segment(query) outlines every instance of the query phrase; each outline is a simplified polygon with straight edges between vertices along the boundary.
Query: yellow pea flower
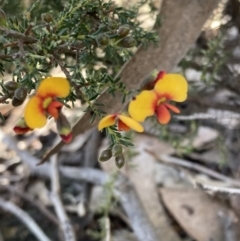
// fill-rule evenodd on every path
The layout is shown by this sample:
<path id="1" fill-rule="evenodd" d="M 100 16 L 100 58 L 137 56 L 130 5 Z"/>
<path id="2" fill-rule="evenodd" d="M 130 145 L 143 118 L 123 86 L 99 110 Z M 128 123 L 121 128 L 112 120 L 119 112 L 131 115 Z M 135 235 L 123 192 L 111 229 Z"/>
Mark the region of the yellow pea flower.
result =
<path id="1" fill-rule="evenodd" d="M 50 115 L 56 119 L 57 119 L 62 107 L 64 105 L 55 98 L 63 98 L 68 96 L 70 92 L 70 85 L 67 79 L 60 77 L 48 77 L 41 82 L 38 88 L 35 96 L 30 99 L 26 106 L 24 116 L 25 121 L 27 126 L 32 129 L 37 128 L 41 128 L 46 124 L 47 120 L 47 116 Z"/>
<path id="2" fill-rule="evenodd" d="M 154 82 L 154 88 L 151 90 L 143 90 L 140 94 L 133 98 L 129 105 L 128 111 L 130 116 L 136 121 L 143 122 L 148 116 L 153 116 L 155 113 L 160 124 L 167 124 L 170 120 L 171 116 L 168 110 L 170 110 L 176 113 L 180 113 L 179 109 L 173 105 L 168 102 L 170 101 L 183 102 L 187 99 L 188 84 L 186 80 L 182 75 L 178 74 L 167 74 L 163 72 L 160 72 L 157 79 Z"/>
<path id="3" fill-rule="evenodd" d="M 59 77 L 48 77 L 41 82 L 36 92 L 36 95 L 30 99 L 26 106 L 24 114 L 24 118 L 20 119 L 13 129 L 16 134 L 24 134 L 31 131 L 35 128 L 41 128 L 46 124 L 48 116 L 52 116 L 55 120 L 57 125 L 57 129 L 60 136 L 65 143 L 71 142 L 73 135 L 72 130 L 70 124 L 66 118 L 61 111 L 63 104 L 56 99 L 59 98 L 63 98 L 68 96 L 70 92 L 70 85 L 67 79 Z"/>

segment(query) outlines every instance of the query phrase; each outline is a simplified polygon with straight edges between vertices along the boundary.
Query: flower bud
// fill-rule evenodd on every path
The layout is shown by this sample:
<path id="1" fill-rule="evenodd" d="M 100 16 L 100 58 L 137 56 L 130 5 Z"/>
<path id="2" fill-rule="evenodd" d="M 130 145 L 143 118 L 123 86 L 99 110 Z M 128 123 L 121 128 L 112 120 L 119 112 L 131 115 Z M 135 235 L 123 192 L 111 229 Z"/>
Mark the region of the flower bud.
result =
<path id="1" fill-rule="evenodd" d="M 101 46 L 105 46 L 108 45 L 109 41 L 109 37 L 106 33 L 102 33 L 98 35 L 97 35 L 96 39 L 97 43 Z"/>
<path id="2" fill-rule="evenodd" d="M 4 86 L 7 90 L 11 92 L 16 90 L 19 86 L 20 85 L 16 82 L 12 81 L 6 81 L 8 82 L 4 83 Z"/>
<path id="3" fill-rule="evenodd" d="M 124 37 L 128 35 L 130 31 L 130 29 L 129 25 L 125 24 L 126 25 L 121 25 L 119 28 L 117 32 L 120 37 Z"/>
<path id="4" fill-rule="evenodd" d="M 117 21 L 113 20 L 110 20 L 108 24 L 108 25 L 111 30 L 115 30 L 118 26 L 118 25 Z"/>
<path id="5" fill-rule="evenodd" d="M 126 48 L 130 48 L 136 46 L 137 42 L 136 41 L 133 37 L 129 36 L 124 38 L 118 43 L 118 46 Z"/>
<path id="6" fill-rule="evenodd" d="M 32 129 L 28 127 L 24 119 L 25 118 L 21 118 L 17 123 L 13 129 L 16 134 L 24 134 L 30 131 L 32 131 Z"/>
<path id="7" fill-rule="evenodd" d="M 1 9 L 0 10 L 0 26 L 6 26 L 7 21 L 5 12 Z"/>
<path id="8" fill-rule="evenodd" d="M 99 158 L 99 161 L 102 162 L 108 161 L 112 156 L 112 150 L 111 149 L 107 149 L 103 151 L 102 151 Z"/>
<path id="9" fill-rule="evenodd" d="M 122 145 L 118 144 L 117 144 L 113 146 L 112 150 L 112 154 L 114 157 L 121 156 L 122 155 L 124 150 L 123 149 Z"/>
<path id="10" fill-rule="evenodd" d="M 120 169 L 124 166 L 125 162 L 125 158 L 123 154 L 119 156 L 118 155 L 115 159 L 115 162 L 116 166 Z"/>
<path id="11" fill-rule="evenodd" d="M 163 77 L 166 73 L 164 71 L 160 71 L 160 72 L 155 69 L 156 70 L 153 70 L 151 74 L 146 77 L 143 81 L 140 87 L 141 90 L 153 90 L 155 85 L 158 81 L 159 79 L 163 78 Z"/>
<path id="12" fill-rule="evenodd" d="M 17 88 L 14 92 L 14 96 L 12 100 L 12 105 L 15 107 L 19 106 L 23 103 L 26 98 L 27 94 L 27 89 L 24 87 L 21 87 Z"/>
<path id="13" fill-rule="evenodd" d="M 20 100 L 24 100 L 23 101 L 26 99 L 27 95 L 27 88 L 23 87 L 20 87 L 16 89 L 14 93 L 14 97 Z"/>
<path id="14" fill-rule="evenodd" d="M 13 97 L 12 100 L 12 106 L 17 107 L 23 104 L 24 100 L 20 100 L 15 97 Z"/>
<path id="15" fill-rule="evenodd" d="M 49 13 L 42 13 L 41 16 L 42 21 L 48 23 L 53 22 L 53 18 L 51 14 Z"/>
<path id="16" fill-rule="evenodd" d="M 72 139 L 73 136 L 71 126 L 66 117 L 62 112 L 60 112 L 58 118 L 56 119 L 57 129 L 59 135 L 65 143 L 70 143 Z"/>

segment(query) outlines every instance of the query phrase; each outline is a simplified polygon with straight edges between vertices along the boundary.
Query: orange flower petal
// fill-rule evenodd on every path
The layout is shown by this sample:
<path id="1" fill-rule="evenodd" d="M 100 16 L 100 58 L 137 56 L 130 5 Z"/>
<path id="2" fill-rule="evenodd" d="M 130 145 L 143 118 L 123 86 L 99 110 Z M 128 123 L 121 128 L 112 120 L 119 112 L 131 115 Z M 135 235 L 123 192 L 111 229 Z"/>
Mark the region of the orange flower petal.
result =
<path id="1" fill-rule="evenodd" d="M 70 85 L 67 79 L 66 78 L 58 77 L 48 77 L 41 82 L 37 90 L 37 95 L 41 96 L 42 98 L 49 97 L 56 97 L 63 98 L 68 96 L 70 92 Z"/>
<path id="2" fill-rule="evenodd" d="M 98 125 L 98 130 L 100 131 L 105 128 L 113 125 L 116 123 L 116 115 L 107 115 L 107 116 L 100 120 L 99 124 Z"/>
<path id="3" fill-rule="evenodd" d="M 130 129 L 130 127 L 125 124 L 119 119 L 118 122 L 118 131 L 129 131 Z"/>
<path id="4" fill-rule="evenodd" d="M 143 132 L 144 130 L 144 129 L 141 124 L 138 123 L 138 122 L 131 118 L 127 116 L 122 115 L 118 115 L 119 120 L 128 127 L 138 132 Z"/>
<path id="5" fill-rule="evenodd" d="M 160 124 L 167 124 L 170 120 L 171 117 L 169 112 L 166 106 L 164 105 L 166 104 L 160 104 L 157 108 L 156 112 L 157 118 Z"/>
<path id="6" fill-rule="evenodd" d="M 157 99 L 157 94 L 153 91 L 149 91 L 145 90 L 147 91 L 143 91 L 132 100 L 129 105 L 128 110 L 129 114 L 133 119 L 137 121 L 142 122 L 148 117 L 154 115 Z"/>
<path id="7" fill-rule="evenodd" d="M 186 80 L 182 75 L 178 74 L 167 74 L 163 76 L 161 80 L 157 82 L 154 88 L 154 89 L 157 93 L 157 94 L 166 96 L 170 99 L 179 102 L 185 101 L 187 97 L 188 85 L 187 81 Z"/>
<path id="8" fill-rule="evenodd" d="M 163 104 L 169 109 L 178 114 L 180 113 L 180 111 L 176 106 L 166 103 Z"/>
<path id="9" fill-rule="evenodd" d="M 48 114 L 49 114 L 56 119 L 57 119 L 59 115 L 59 111 L 60 112 L 63 105 L 61 102 L 57 101 L 52 101 L 49 105 L 47 109 Z"/>
<path id="10" fill-rule="evenodd" d="M 42 99 L 37 96 L 33 96 L 28 102 L 25 109 L 24 118 L 26 123 L 28 127 L 32 129 L 36 128 L 40 128 L 44 126 L 46 124 L 47 120 L 44 110 L 42 106 Z"/>

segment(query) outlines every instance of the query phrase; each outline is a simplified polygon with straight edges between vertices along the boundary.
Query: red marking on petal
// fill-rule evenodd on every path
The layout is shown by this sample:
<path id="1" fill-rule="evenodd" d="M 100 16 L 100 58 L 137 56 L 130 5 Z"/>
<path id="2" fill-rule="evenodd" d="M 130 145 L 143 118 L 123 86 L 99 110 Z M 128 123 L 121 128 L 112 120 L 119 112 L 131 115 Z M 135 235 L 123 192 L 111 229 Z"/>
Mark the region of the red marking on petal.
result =
<path id="1" fill-rule="evenodd" d="M 130 130 L 130 127 L 129 127 L 119 119 L 118 122 L 118 130 L 121 131 L 126 131 Z"/>
<path id="2" fill-rule="evenodd" d="M 153 82 L 153 85 L 155 85 L 158 81 L 162 79 L 166 73 L 165 71 L 160 71 L 157 76 Z"/>
<path id="3" fill-rule="evenodd" d="M 159 94 L 156 92 L 155 92 L 157 95 L 158 100 L 157 101 L 158 103 L 161 98 L 163 100 L 165 97 L 165 100 L 161 102 L 167 102 L 165 101 L 171 100 L 172 97 L 171 96 L 169 93 L 165 93 Z"/>
<path id="4" fill-rule="evenodd" d="M 158 74 L 157 79 L 159 79 L 163 78 L 163 76 L 167 73 L 164 71 L 160 71 Z"/>
<path id="5" fill-rule="evenodd" d="M 166 104 L 161 104 L 157 107 L 156 112 L 157 118 L 160 124 L 166 124 L 170 121 L 171 117 L 169 111 L 165 105 Z"/>

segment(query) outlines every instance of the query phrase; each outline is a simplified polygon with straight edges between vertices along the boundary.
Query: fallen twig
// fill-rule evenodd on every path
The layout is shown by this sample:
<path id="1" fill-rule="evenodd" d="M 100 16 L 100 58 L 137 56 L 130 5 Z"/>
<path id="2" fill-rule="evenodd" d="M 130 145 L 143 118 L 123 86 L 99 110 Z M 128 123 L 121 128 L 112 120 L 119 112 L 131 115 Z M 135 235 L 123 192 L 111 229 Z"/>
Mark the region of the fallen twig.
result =
<path id="1" fill-rule="evenodd" d="M 158 241 L 160 240 L 146 212 L 143 207 L 135 190 L 133 186 L 129 181 L 126 176 L 119 174 L 115 186 L 115 192 L 119 199 L 127 215 L 132 226 L 134 232 L 139 241 Z M 8 135 L 5 135 L 0 129 L 0 138 L 8 147 L 16 152 L 16 153 L 22 160 L 30 169 L 31 173 L 35 175 L 39 175 L 47 178 L 51 178 L 50 165 L 46 163 L 40 166 L 36 166 L 39 160 L 28 153 L 27 151 L 21 150 L 17 147 L 16 141 Z M 83 168 L 69 167 L 63 166 L 65 167 L 60 167 L 60 173 L 65 177 L 75 180 L 82 180 L 98 185 L 103 185 L 107 182 L 111 180 L 110 175 L 107 174 L 97 169 L 89 168 Z M 56 160 L 55 160 L 53 165 L 57 165 Z"/>
<path id="2" fill-rule="evenodd" d="M 240 193 L 240 189 L 238 188 L 232 188 L 216 186 L 209 185 L 197 182 L 196 181 L 197 186 L 203 190 L 208 191 L 210 191 L 214 193 L 223 193 L 232 195 L 236 194 L 239 195 Z"/>
<path id="3" fill-rule="evenodd" d="M 35 236 L 38 240 L 43 241 L 51 241 L 37 224 L 27 213 L 18 207 L 14 204 L 1 198 L 0 199 L 0 207 L 6 211 L 10 212 L 14 215 L 19 218 L 19 220 L 23 222 Z"/>
<path id="4" fill-rule="evenodd" d="M 53 213 L 52 213 L 40 202 L 34 198 L 30 195 L 26 193 L 23 193 L 16 188 L 10 185 L 1 185 L 0 183 L 0 190 L 3 189 L 7 190 L 19 196 L 23 199 L 30 203 L 34 206 L 39 210 L 40 210 L 43 215 L 49 219 L 47 220 L 49 220 L 56 225 L 59 225 L 59 221 L 58 220 Z"/>
<path id="5" fill-rule="evenodd" d="M 177 115 L 173 118 L 180 120 L 189 121 L 193 120 L 210 119 L 218 119 L 220 120 L 225 118 L 226 119 L 240 119 L 240 114 L 236 113 L 228 114 L 228 115 L 223 112 L 225 111 L 221 111 L 219 114 L 215 113 L 195 113 L 191 115 L 181 115 L 177 116 Z"/>
<path id="6" fill-rule="evenodd" d="M 115 186 L 115 192 L 119 199 L 128 217 L 133 229 L 135 234 L 140 241 L 155 241 L 160 240 L 154 228 L 147 215 L 146 211 L 145 211 L 133 186 L 125 176 L 119 174 Z M 66 177 L 76 180 L 84 180 L 93 183 L 97 185 L 103 185 L 110 180 L 110 176 L 102 171 L 91 168 L 85 168 L 79 169 L 68 167 L 60 168 L 62 174 Z"/>
<path id="7" fill-rule="evenodd" d="M 126 213 L 127 213 L 129 220 L 132 225 L 133 230 L 139 241 L 159 241 L 161 237 L 158 237 L 157 233 L 148 216 L 142 204 L 139 200 L 139 198 L 133 186 L 129 181 L 126 176 L 121 175 L 120 174 L 116 183 L 116 192 Z"/>
<path id="8" fill-rule="evenodd" d="M 59 175 L 58 164 L 57 155 L 53 155 L 51 158 L 51 177 L 50 175 L 51 181 L 51 199 L 56 213 L 60 221 L 61 229 L 63 233 L 65 241 L 76 241 L 76 238 L 74 230 L 66 213 L 62 202 L 60 196 L 60 180 Z"/>
<path id="9" fill-rule="evenodd" d="M 149 150 L 145 150 L 150 154 L 153 155 L 158 161 L 170 164 L 178 165 L 179 166 L 188 168 L 205 174 L 209 176 L 226 182 L 234 186 L 240 187 L 240 181 L 228 177 L 224 175 L 210 169 L 198 164 L 186 161 L 182 159 L 166 155 L 157 155 L 153 152 Z"/>

